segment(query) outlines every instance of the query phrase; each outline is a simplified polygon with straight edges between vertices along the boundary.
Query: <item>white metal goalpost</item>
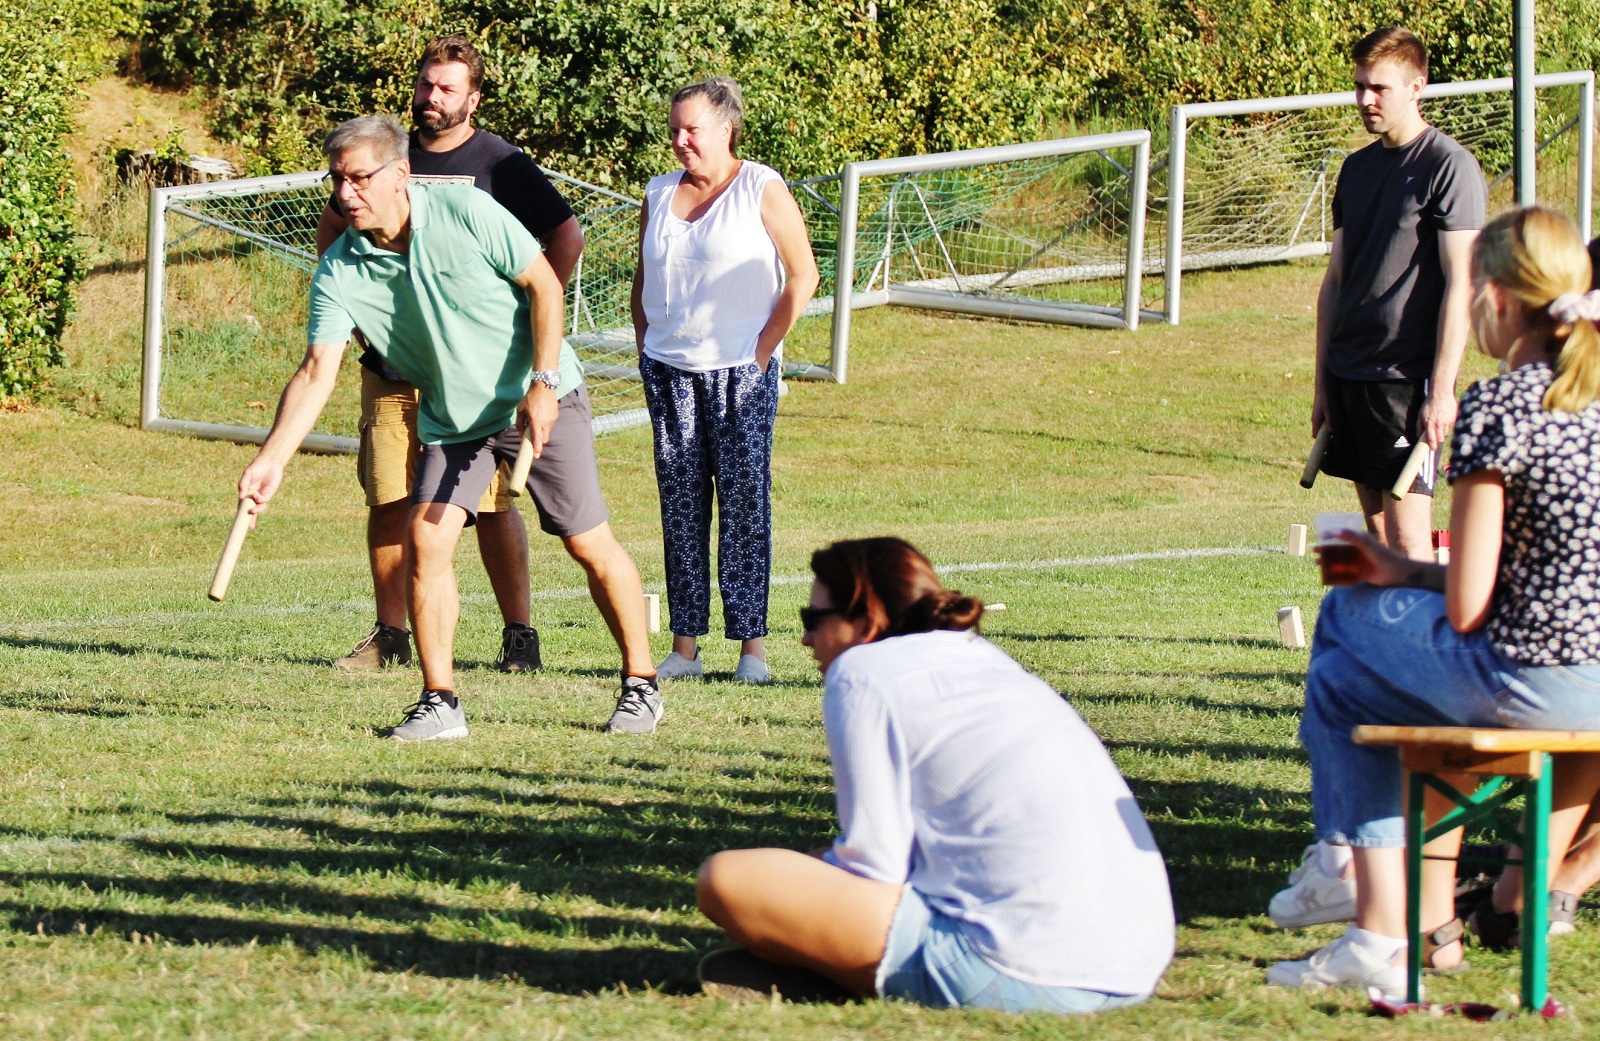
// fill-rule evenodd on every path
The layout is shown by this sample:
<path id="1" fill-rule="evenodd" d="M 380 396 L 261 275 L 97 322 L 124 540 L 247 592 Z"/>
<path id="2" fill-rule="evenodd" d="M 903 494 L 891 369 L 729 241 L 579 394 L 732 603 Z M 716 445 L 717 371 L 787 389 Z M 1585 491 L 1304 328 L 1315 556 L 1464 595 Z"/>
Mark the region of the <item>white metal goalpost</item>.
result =
<path id="1" fill-rule="evenodd" d="M 847 375 L 851 310 L 888 304 L 1014 319 L 1133 329 L 1138 325 L 1151 134 L 1138 131 L 847 164 L 837 176 L 793 182 L 824 276 L 822 295 L 807 308 L 807 323 L 832 315 L 831 337 L 819 353 L 814 335 L 786 345 L 785 377 L 843 382 Z M 303 351 L 305 293 L 316 264 L 314 233 L 326 200 L 321 171 L 154 189 L 150 192 L 141 404 L 142 428 L 238 442 L 262 442 L 271 404 Z M 597 434 L 644 422 L 628 300 L 635 260 L 639 200 L 548 170 L 585 228 L 586 246 L 567 292 L 567 338 L 577 349 L 590 383 Z M 341 389 L 305 449 L 331 452 L 354 451 L 354 406 Z"/>
<path id="2" fill-rule="evenodd" d="M 1197 122 L 1270 114 L 1295 115 L 1355 105 L 1352 90 L 1320 94 L 1178 105 L 1172 108 L 1167 166 L 1166 254 L 1159 261 L 1165 284 L 1164 312 L 1169 323 L 1178 324 L 1181 314 L 1181 283 L 1184 270 L 1291 259 L 1327 253 L 1331 234 L 1323 225 L 1337 167 L 1346 152 L 1332 139 L 1319 143 L 1310 138 L 1284 146 L 1297 154 L 1280 161 L 1277 156 L 1261 156 L 1251 175 L 1295 183 L 1270 201 L 1240 200 L 1237 193 L 1223 201 L 1238 210 L 1227 218 L 1244 226 L 1250 206 L 1285 208 L 1274 217 L 1290 231 L 1277 241 L 1240 241 L 1199 246 L 1188 219 L 1194 190 L 1190 152 L 1191 130 Z M 1575 110 L 1529 152 L 1543 153 L 1560 143 L 1575 153 L 1576 180 L 1571 201 L 1564 202 L 1586 239 L 1591 235 L 1595 114 L 1594 72 L 1588 70 L 1536 75 L 1527 94 L 1529 108 L 1535 92 L 1565 88 L 1577 94 Z M 1473 99 L 1490 102 L 1497 125 L 1487 123 L 1482 113 L 1472 113 L 1474 120 L 1490 132 L 1511 141 L 1510 102 L 1517 81 L 1507 78 L 1427 85 L 1422 96 L 1448 121 L 1451 104 L 1462 105 Z M 1503 167 L 1484 170 L 1492 188 L 1510 180 L 1514 171 L 1510 157 Z M 1532 199 L 1532 177 L 1519 189 L 1518 198 Z M 1241 152 L 1248 160 L 1248 146 L 1241 144 Z M 1348 120 L 1348 129 L 1358 129 L 1355 120 Z M 1471 139 L 1461 142 L 1476 152 Z M 1524 162 L 1532 169 L 1532 154 Z"/>

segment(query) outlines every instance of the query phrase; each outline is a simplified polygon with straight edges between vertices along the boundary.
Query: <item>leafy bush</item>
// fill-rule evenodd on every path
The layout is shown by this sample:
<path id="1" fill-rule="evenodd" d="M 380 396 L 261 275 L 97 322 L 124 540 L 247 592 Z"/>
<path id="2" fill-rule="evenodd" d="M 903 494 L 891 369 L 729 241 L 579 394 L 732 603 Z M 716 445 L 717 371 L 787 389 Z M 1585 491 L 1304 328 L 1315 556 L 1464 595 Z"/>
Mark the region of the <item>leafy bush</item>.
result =
<path id="1" fill-rule="evenodd" d="M 284 142 L 306 128 L 315 136 L 344 117 L 369 111 L 405 111 L 412 63 L 428 35 L 461 30 L 477 39 L 492 67 L 480 121 L 550 164 L 610 185 L 633 186 L 673 164 L 664 142 L 665 100 L 676 87 L 705 74 L 728 72 L 744 84 L 748 104 L 747 151 L 794 177 L 832 172 L 844 160 L 1038 139 L 1070 126 L 1106 122 L 1159 126 L 1172 103 L 1338 89 L 1349 84 L 1348 46 L 1373 26 L 1406 20 L 1431 46 L 1436 80 L 1505 74 L 1511 0 L 1440 0 L 1424 5 L 1395 0 L 1353 6 L 1330 0 L 753 0 L 734 5 L 710 0 L 382 0 L 350 8 L 338 0 L 149 0 L 143 67 L 165 83 L 206 85 L 220 101 L 219 131 L 264 151 L 295 154 Z M 1600 19 L 1600 0 L 1546 0 L 1541 5 L 1541 52 L 1548 67 L 1592 67 L 1600 47 L 1591 29 Z"/>
<path id="2" fill-rule="evenodd" d="M 79 78 L 72 54 L 72 33 L 62 19 L 34 6 L 17 4 L 0 15 L 0 66 L 7 74 L 0 78 L 0 398 L 30 391 L 45 368 L 59 362 L 59 337 L 71 311 L 72 289 L 80 274 L 72 224 L 75 198 L 68 158 L 61 148 L 61 138 L 69 131 L 70 108 Z"/>

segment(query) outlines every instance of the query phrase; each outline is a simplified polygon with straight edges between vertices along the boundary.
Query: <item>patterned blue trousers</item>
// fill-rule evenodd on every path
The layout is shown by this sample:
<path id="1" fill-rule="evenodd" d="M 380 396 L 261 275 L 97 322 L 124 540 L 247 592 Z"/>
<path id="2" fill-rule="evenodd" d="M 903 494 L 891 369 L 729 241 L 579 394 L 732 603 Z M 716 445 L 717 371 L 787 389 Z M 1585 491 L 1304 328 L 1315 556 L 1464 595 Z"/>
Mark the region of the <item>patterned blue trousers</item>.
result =
<path id="1" fill-rule="evenodd" d="M 770 462 L 777 403 L 778 366 L 774 361 L 764 374 L 755 363 L 704 372 L 687 371 L 644 357 L 640 358 L 640 370 L 654 433 L 654 459 L 661 505 L 670 630 L 676 635 L 697 637 L 709 633 L 710 593 L 710 527 L 713 491 L 718 503 L 718 573 L 727 637 L 736 641 L 766 636 L 771 556 Z"/>

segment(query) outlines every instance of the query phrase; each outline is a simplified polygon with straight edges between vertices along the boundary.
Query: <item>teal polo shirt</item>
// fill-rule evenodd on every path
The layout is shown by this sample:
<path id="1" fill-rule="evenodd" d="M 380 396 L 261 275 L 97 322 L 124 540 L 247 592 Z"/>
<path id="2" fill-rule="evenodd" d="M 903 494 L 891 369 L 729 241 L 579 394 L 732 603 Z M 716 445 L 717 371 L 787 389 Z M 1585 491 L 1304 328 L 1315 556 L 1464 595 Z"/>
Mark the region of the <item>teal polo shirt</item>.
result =
<path id="1" fill-rule="evenodd" d="M 411 209 L 409 252 L 404 255 L 376 247 L 368 236 L 350 227 L 323 256 L 312 281 L 308 335 L 309 344 L 345 344 L 357 328 L 394 369 L 419 389 L 418 433 L 424 443 L 451 443 L 494 435 L 514 423 L 516 409 L 529 387 L 533 353 L 529 294 L 513 280 L 541 253 L 537 239 L 487 193 L 472 186 L 412 184 L 408 186 Z M 570 345 L 562 341 L 558 397 L 582 386 L 582 370 Z"/>

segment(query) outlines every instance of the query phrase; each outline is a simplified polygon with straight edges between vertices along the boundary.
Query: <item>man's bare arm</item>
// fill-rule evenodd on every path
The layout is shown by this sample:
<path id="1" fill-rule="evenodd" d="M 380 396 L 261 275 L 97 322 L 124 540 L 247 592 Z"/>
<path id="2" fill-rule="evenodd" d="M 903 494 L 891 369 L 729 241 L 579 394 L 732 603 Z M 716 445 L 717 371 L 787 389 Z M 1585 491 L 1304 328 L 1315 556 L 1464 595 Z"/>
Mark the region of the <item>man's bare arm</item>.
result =
<path id="1" fill-rule="evenodd" d="M 251 513 L 258 516 L 280 486 L 286 464 L 310 432 L 325 406 L 334 387 L 339 366 L 346 344 L 311 344 L 297 370 L 284 389 L 272 427 L 257 456 L 244 470 L 239 481 L 240 499 L 251 498 L 257 504 Z"/>
<path id="2" fill-rule="evenodd" d="M 1311 424 L 1314 437 L 1327 420 L 1327 410 L 1325 378 L 1328 347 L 1335 321 L 1342 275 L 1342 229 L 1335 229 L 1333 236 L 1327 268 L 1318 294 L 1316 310 L 1314 393 Z"/>
<path id="3" fill-rule="evenodd" d="M 545 256 L 563 288 L 569 284 L 585 244 L 585 236 L 575 215 L 540 237 Z"/>
<path id="4" fill-rule="evenodd" d="M 323 255 L 346 229 L 349 225 L 342 214 L 338 213 L 330 201 L 321 214 L 316 231 L 316 250 L 319 257 Z"/>
<path id="5" fill-rule="evenodd" d="M 530 318 L 534 343 L 534 370 L 559 369 L 562 340 L 564 298 L 562 286 L 549 262 L 541 254 L 515 279 L 528 293 L 531 301 Z M 535 457 L 540 455 L 556 419 L 558 406 L 555 389 L 536 382 L 531 385 L 523 403 L 524 433 L 533 446 Z"/>
<path id="6" fill-rule="evenodd" d="M 1472 292 L 1470 276 L 1471 251 L 1478 232 L 1473 230 L 1438 232 L 1440 261 L 1446 284 L 1439 314 L 1435 358 L 1430 380 L 1429 394 L 1421 414 L 1419 436 L 1436 449 L 1448 440 L 1457 414 L 1457 378 L 1471 327 L 1470 311 Z"/>

